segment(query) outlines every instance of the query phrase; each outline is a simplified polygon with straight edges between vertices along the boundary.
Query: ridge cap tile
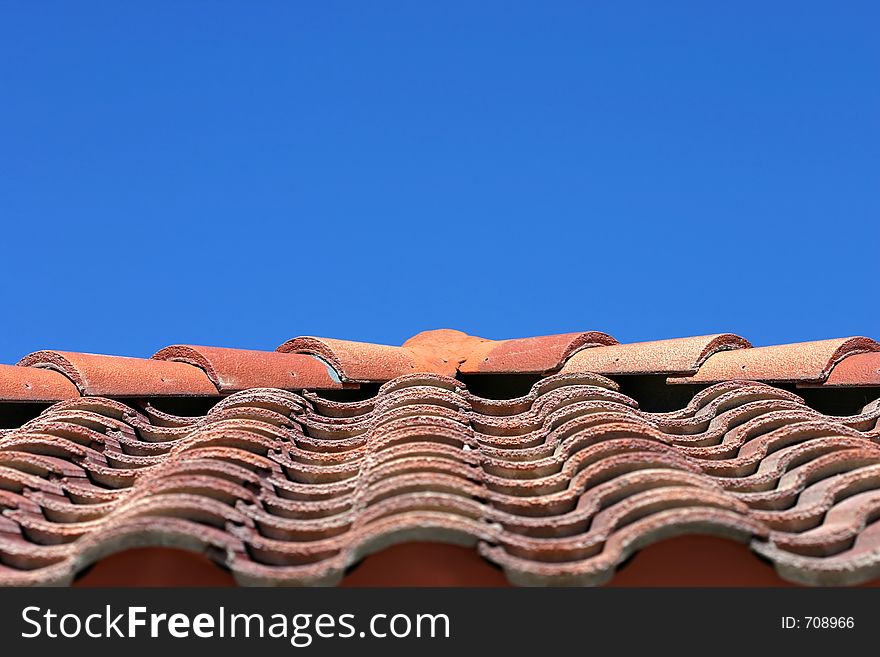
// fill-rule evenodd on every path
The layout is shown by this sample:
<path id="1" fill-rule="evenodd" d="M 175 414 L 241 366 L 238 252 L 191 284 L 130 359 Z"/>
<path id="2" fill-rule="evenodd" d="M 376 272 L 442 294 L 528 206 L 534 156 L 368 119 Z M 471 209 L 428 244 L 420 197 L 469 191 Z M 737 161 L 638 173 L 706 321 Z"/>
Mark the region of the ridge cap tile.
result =
<path id="1" fill-rule="evenodd" d="M 420 332 L 398 346 L 300 335 L 271 351 L 177 344 L 166 347 L 149 359 L 52 350 L 37 351 L 24 357 L 15 367 L 56 372 L 70 380 L 80 395 L 118 397 L 141 396 L 212 396 L 260 387 L 292 390 L 345 388 L 364 383 L 383 383 L 404 375 L 423 373 L 454 377 L 460 374 L 550 374 L 556 372 L 590 372 L 609 375 L 666 375 L 668 384 L 707 383 L 750 380 L 793 383 L 805 387 L 880 386 L 880 370 L 874 365 L 880 345 L 872 339 L 860 336 L 755 347 L 737 334 L 723 333 L 622 344 L 604 332 L 578 332 L 498 340 L 479 337 L 454 329 L 437 329 Z M 12 400 L 56 401 L 73 395 L 69 384 L 53 375 L 30 374 L 34 382 L 23 381 L 21 370 L 4 370 L 6 388 L 0 391 Z"/>
<path id="2" fill-rule="evenodd" d="M 611 375 L 695 373 L 698 369 L 712 354 L 725 350 L 753 348 L 745 338 L 731 333 L 720 333 L 697 336 L 676 338 L 603 346 L 577 352 L 569 358 L 562 370 L 563 372 L 586 371 Z"/>
<path id="3" fill-rule="evenodd" d="M 278 352 L 309 354 L 322 358 L 335 369 L 343 381 L 362 382 L 386 381 L 408 373 L 426 372 L 452 376 L 458 373 L 466 374 L 513 373 L 546 374 L 559 370 L 571 355 L 582 349 L 603 345 L 617 344 L 616 340 L 606 333 L 591 331 L 498 340 L 492 340 L 470 335 L 454 329 L 437 329 L 416 334 L 399 347 L 313 336 L 301 336 L 288 341 L 277 348 Z"/>
<path id="4" fill-rule="evenodd" d="M 29 354 L 20 360 L 18 366 L 49 369 L 60 372 L 71 380 L 83 396 L 131 397 L 177 396 L 215 396 L 220 393 L 202 369 L 189 364 L 158 360 L 55 350 L 43 350 Z"/>
<path id="5" fill-rule="evenodd" d="M 826 379 L 820 383 L 799 383 L 799 387 L 880 387 L 880 352 L 874 351 L 851 354 L 838 361 L 832 368 Z"/>
<path id="6" fill-rule="evenodd" d="M 748 380 L 802 383 L 820 382 L 826 379 L 834 366 L 849 356 L 861 353 L 880 351 L 880 345 L 872 339 L 861 336 L 765 346 L 717 352 L 709 357 L 692 376 L 670 376 L 667 381 L 672 384 L 687 383 L 712 383 L 730 380 Z"/>
<path id="7" fill-rule="evenodd" d="M 461 365 L 468 359 L 469 355 L 486 344 L 496 344 L 493 340 L 471 335 L 455 329 L 435 329 L 421 332 L 411 337 L 401 346 L 412 355 L 420 371 L 435 373 L 453 377 L 458 373 Z"/>
<path id="8" fill-rule="evenodd" d="M 464 374 L 512 373 L 533 374 L 545 374 L 557 371 L 562 368 L 568 358 L 580 350 L 616 344 L 617 340 L 606 333 L 595 331 L 587 331 L 491 341 L 487 341 L 475 346 L 461 365 L 459 371 Z"/>
<path id="9" fill-rule="evenodd" d="M 62 373 L 47 369 L 41 369 L 14 365 L 0 364 L 0 401 L 5 402 L 17 401 L 38 402 L 55 402 L 80 396 L 79 390 L 73 382 Z"/>
<path id="10" fill-rule="evenodd" d="M 314 389 L 336 389 L 344 387 L 336 373 L 324 360 L 311 355 L 281 352 L 179 344 L 166 347 L 154 354 L 152 359 L 187 363 L 203 370 L 221 393 L 227 393 L 250 389 L 267 387 L 289 390 Z"/>
<path id="11" fill-rule="evenodd" d="M 319 357 L 330 365 L 344 382 L 373 382 L 390 380 L 400 375 L 416 372 L 416 363 L 407 350 L 399 347 L 347 340 L 309 336 L 300 336 L 287 341 L 279 346 L 276 351 L 284 353 L 306 354 Z"/>

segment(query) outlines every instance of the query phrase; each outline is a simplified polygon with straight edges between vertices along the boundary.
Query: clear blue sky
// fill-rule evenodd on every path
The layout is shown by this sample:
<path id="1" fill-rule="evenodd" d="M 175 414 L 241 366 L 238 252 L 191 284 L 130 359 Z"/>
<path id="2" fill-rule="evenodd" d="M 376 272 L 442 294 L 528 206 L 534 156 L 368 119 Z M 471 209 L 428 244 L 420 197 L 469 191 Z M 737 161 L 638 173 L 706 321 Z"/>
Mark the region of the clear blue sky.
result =
<path id="1" fill-rule="evenodd" d="M 0 4 L 0 210 L 2 221 L 0 362 L 13 362 L 33 349 L 52 348 L 144 356 L 175 342 L 271 349 L 299 333 L 396 343 L 426 328 L 451 327 L 492 338 L 602 329 L 625 341 L 731 331 L 763 344 L 859 334 L 880 338 L 880 44 L 878 3 L 444 2 L 424 2 L 21 2 Z"/>

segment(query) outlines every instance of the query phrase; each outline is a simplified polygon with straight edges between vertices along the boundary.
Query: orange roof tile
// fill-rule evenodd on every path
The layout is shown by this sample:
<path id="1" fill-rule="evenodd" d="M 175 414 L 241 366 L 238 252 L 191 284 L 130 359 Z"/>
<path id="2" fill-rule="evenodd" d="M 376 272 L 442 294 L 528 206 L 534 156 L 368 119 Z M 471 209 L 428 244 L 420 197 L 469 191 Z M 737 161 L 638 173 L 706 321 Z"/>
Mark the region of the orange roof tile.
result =
<path id="1" fill-rule="evenodd" d="M 323 338 L 296 338 L 273 352 L 173 345 L 146 359 L 52 351 L 34 352 L 15 366 L 0 366 L 0 409 L 22 414 L 22 401 L 52 401 L 0 435 L 0 584 L 66 584 L 95 557 L 125 545 L 174 546 L 203 551 L 244 584 L 327 584 L 339 582 L 347 568 L 393 536 L 464 542 L 516 584 L 591 585 L 607 582 L 635 549 L 673 534 L 707 533 L 741 541 L 790 581 L 811 584 L 854 584 L 875 578 L 880 569 L 880 540 L 869 524 L 880 474 L 880 345 L 864 337 L 754 348 L 742 338 L 728 334 L 620 345 L 604 333 L 582 333 L 496 341 L 444 330 L 422 333 L 398 347 Z M 488 391 L 512 379 L 535 384 L 515 398 L 488 398 L 474 394 L 478 384 Z M 222 397 L 184 406 L 195 415 L 176 415 L 153 397 Z M 693 385 L 677 389 L 672 410 L 647 410 L 650 395 L 669 393 L 665 381 Z M 827 415 L 815 401 L 823 395 L 848 399 L 853 414 Z M 382 383 L 360 388 L 354 399 L 328 391 L 360 383 Z M 791 383 L 828 389 L 796 392 Z"/>
<path id="2" fill-rule="evenodd" d="M 617 344 L 616 340 L 607 334 L 598 332 L 583 332 L 555 335 L 495 341 L 484 341 L 473 346 L 459 368 L 460 372 L 466 374 L 509 373 L 547 373 L 559 370 L 570 356 L 580 350 L 596 346 Z"/>
<path id="3" fill-rule="evenodd" d="M 291 390 L 341 388 L 342 384 L 332 368 L 317 358 L 308 355 L 187 345 L 171 345 L 154 354 L 153 359 L 187 363 L 203 370 L 221 393 L 228 393 L 260 387 L 268 387 Z"/>
<path id="4" fill-rule="evenodd" d="M 342 381 L 359 382 L 383 381 L 416 371 L 415 363 L 411 355 L 403 348 L 344 340 L 302 336 L 290 340 L 278 347 L 277 351 L 282 353 L 305 354 L 316 356 L 327 362 L 337 373 Z"/>
<path id="5" fill-rule="evenodd" d="M 0 365 L 0 400 L 7 401 L 32 401 L 36 402 L 55 401 L 79 396 L 79 392 L 73 382 L 61 373 L 46 370 L 9 365 Z"/>
<path id="6" fill-rule="evenodd" d="M 148 396 L 185 396 L 218 395 L 218 390 L 202 370 L 187 364 L 155 360 L 59 351 L 38 351 L 24 357 L 17 365 L 54 370 L 63 374 L 74 383 L 82 395 L 119 397 Z"/>
<path id="7" fill-rule="evenodd" d="M 880 344 L 866 337 L 851 337 L 811 342 L 724 351 L 713 354 L 701 365 L 696 373 L 690 376 L 670 378 L 670 383 L 709 383 L 730 380 L 751 380 L 789 382 L 812 382 L 824 380 L 835 365 L 849 356 L 865 352 L 880 350 Z"/>
<path id="8" fill-rule="evenodd" d="M 880 387 L 880 352 L 866 352 L 848 356 L 836 363 L 826 379 L 820 384 L 826 387 L 851 387 L 874 386 Z M 817 384 L 800 383 L 805 386 Z"/>
<path id="9" fill-rule="evenodd" d="M 568 359 L 562 371 L 567 372 L 585 371 L 613 375 L 636 374 L 662 374 L 693 373 L 714 353 L 725 350 L 750 348 L 751 344 L 745 339 L 733 334 L 715 334 L 712 335 L 606 346 L 580 351 Z"/>
<path id="10" fill-rule="evenodd" d="M 605 583 L 634 549 L 670 534 L 700 532 L 741 540 L 777 565 L 784 577 L 804 583 L 856 583 L 873 577 L 880 563 L 876 538 L 864 523 L 872 482 L 880 478 L 879 407 L 851 417 L 824 417 L 789 392 L 759 383 L 720 383 L 697 394 L 686 407 L 671 413 L 648 413 L 596 377 L 560 374 L 542 380 L 523 403 L 478 399 L 453 380 L 439 375 L 410 376 L 390 382 L 366 402 L 331 402 L 324 408 L 295 393 L 263 389 L 232 394 L 203 416 L 156 423 L 119 403 L 98 399 L 62 402 L 26 425 L 1 437 L 0 463 L 12 487 L 0 490 L 0 503 L 15 531 L 0 534 L 0 584 L 66 583 L 95 556 L 126 544 L 198 547 L 228 568 L 240 584 L 337 583 L 350 565 L 391 535 L 468 539 L 515 584 L 590 584 Z"/>

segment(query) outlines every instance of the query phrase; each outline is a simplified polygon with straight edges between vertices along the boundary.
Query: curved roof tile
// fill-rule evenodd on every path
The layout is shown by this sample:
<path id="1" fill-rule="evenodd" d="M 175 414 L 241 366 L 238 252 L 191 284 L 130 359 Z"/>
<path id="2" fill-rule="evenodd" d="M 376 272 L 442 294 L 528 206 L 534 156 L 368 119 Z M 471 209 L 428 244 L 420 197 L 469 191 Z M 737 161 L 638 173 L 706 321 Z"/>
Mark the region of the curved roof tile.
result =
<path id="1" fill-rule="evenodd" d="M 547 373 L 559 370 L 570 356 L 584 348 L 617 344 L 616 340 L 608 334 L 599 332 L 581 332 L 496 341 L 485 341 L 475 346 L 460 366 L 459 371 L 466 374 L 495 373 Z"/>
<path id="2" fill-rule="evenodd" d="M 838 362 L 833 368 L 827 378 L 821 385 L 825 387 L 880 387 L 880 352 L 868 352 L 851 355 Z M 816 384 L 801 384 L 807 386 Z"/>
<path id="3" fill-rule="evenodd" d="M 617 344 L 614 338 L 602 332 L 586 332 L 503 340 L 490 340 L 447 328 L 417 334 L 398 347 L 315 337 L 299 337 L 285 343 L 278 348 L 280 352 L 310 354 L 322 358 L 334 367 L 343 381 L 385 381 L 413 372 L 428 372 L 450 376 L 460 373 L 467 374 L 535 373 L 542 374 L 557 371 L 573 353 L 588 347 Z"/>
<path id="4" fill-rule="evenodd" d="M 686 377 L 670 377 L 669 383 L 710 383 L 731 380 L 749 380 L 783 382 L 819 382 L 824 380 L 837 363 L 851 355 L 880 350 L 880 344 L 866 337 L 852 337 L 718 352 L 708 358 L 694 375 Z"/>
<path id="5" fill-rule="evenodd" d="M 76 397 L 80 394 L 75 384 L 63 374 L 54 371 L 10 365 L 0 365 L 0 401 L 53 402 Z"/>
<path id="6" fill-rule="evenodd" d="M 640 411 L 636 400 L 604 386 L 601 377 L 560 374 L 544 379 L 514 405 L 477 397 L 460 382 L 440 376 L 407 377 L 382 386 L 371 399 L 318 404 L 304 395 L 267 389 L 232 394 L 202 416 L 173 418 L 140 413 L 118 401 L 91 399 L 62 402 L 1 437 L 0 464 L 6 485 L 0 488 L 0 585 L 64 584 L 101 556 L 130 545 L 180 547 L 204 553 L 231 571 L 239 584 L 333 584 L 358 560 L 395 538 L 468 542 L 516 584 L 591 585 L 607 582 L 635 551 L 668 535 L 707 533 L 746 542 L 791 580 L 813 584 L 853 584 L 877 578 L 880 568 L 876 524 L 870 525 L 880 497 L 879 407 L 854 416 L 824 416 L 790 392 L 757 382 L 721 383 L 696 393 L 688 405 L 673 412 Z M 287 421 L 290 408 L 298 409 L 296 422 Z"/>
<path id="7" fill-rule="evenodd" d="M 364 382 L 382 383 L 408 374 L 427 373 L 451 377 L 461 374 L 537 374 L 589 372 L 611 375 L 666 374 L 670 383 L 711 383 L 729 380 L 790 381 L 807 387 L 825 382 L 827 386 L 880 386 L 880 373 L 876 364 L 880 347 L 875 341 L 861 337 L 754 348 L 744 338 L 729 333 L 626 344 L 620 344 L 606 333 L 586 332 L 504 340 L 491 340 L 448 329 L 418 333 L 400 347 L 318 337 L 298 337 L 283 344 L 274 352 L 174 344 L 159 351 L 151 360 L 60 351 L 39 351 L 23 358 L 18 365 L 57 371 L 67 377 L 83 395 L 132 396 L 193 396 L 223 394 L 259 387 L 272 387 L 289 390 L 332 389 Z M 13 398 L 56 400 L 70 394 L 70 386 L 55 375 L 33 374 L 34 382 L 20 381 L 23 369 L 6 370 L 6 396 Z"/>
<path id="8" fill-rule="evenodd" d="M 743 338 L 734 334 L 727 333 L 635 343 L 620 344 L 581 350 L 569 358 L 562 370 L 564 372 L 590 372 L 613 375 L 694 373 L 706 359 L 716 352 L 727 350 L 748 348 L 752 345 Z"/>
<path id="9" fill-rule="evenodd" d="M 301 336 L 288 341 L 278 347 L 277 351 L 283 353 L 306 354 L 319 357 L 328 363 L 338 374 L 342 381 L 351 382 L 365 382 L 386 381 L 402 375 L 416 372 L 416 365 L 414 359 L 404 348 L 391 346 L 336 339 Z"/>
<path id="10" fill-rule="evenodd" d="M 341 388 L 342 384 L 333 369 L 323 361 L 311 355 L 187 345 L 171 345 L 156 353 L 152 359 L 187 363 L 202 369 L 221 392 L 227 393 L 256 388 L 268 387 L 288 390 Z"/>
<path id="11" fill-rule="evenodd" d="M 37 351 L 23 358 L 17 365 L 52 370 L 62 373 L 70 379 L 84 396 L 134 397 L 175 396 L 214 396 L 218 394 L 218 390 L 202 370 L 189 364 L 157 360 L 61 351 Z"/>

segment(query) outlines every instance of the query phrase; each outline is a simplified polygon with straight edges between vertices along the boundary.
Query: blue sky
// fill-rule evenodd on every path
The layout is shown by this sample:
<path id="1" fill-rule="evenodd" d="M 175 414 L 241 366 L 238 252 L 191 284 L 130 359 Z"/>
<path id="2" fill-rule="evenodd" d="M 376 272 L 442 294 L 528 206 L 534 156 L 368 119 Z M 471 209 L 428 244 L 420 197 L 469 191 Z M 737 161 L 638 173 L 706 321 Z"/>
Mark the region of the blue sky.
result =
<path id="1" fill-rule="evenodd" d="M 447 2 L 145 2 L 139 3 L 0 3 L 0 215 L 2 222 L 0 362 L 14 362 L 31 350 L 50 348 L 144 356 L 175 342 L 271 349 L 294 335 L 313 334 L 398 344 L 417 331 L 448 326 L 492 338 L 602 329 L 625 341 L 731 331 L 763 344 L 860 334 L 880 338 L 877 296 L 880 248 L 880 10 L 876 3 Z"/>

